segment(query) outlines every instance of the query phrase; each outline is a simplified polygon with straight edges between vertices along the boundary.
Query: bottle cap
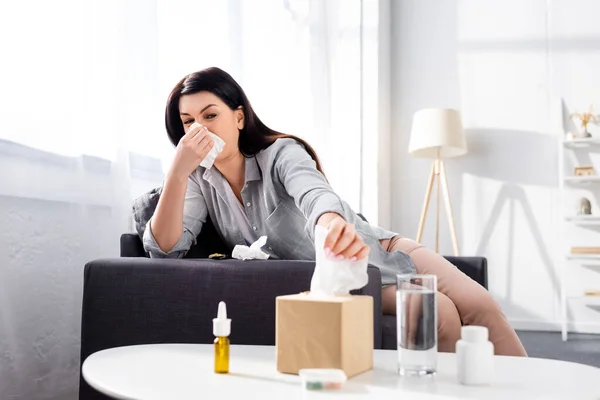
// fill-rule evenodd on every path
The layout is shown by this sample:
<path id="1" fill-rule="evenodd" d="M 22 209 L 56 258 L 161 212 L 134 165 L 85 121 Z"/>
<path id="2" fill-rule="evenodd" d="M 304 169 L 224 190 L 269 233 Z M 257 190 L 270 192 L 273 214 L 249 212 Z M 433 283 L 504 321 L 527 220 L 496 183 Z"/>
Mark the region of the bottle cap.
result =
<path id="1" fill-rule="evenodd" d="M 227 319 L 227 313 L 226 306 L 225 302 L 221 301 L 218 306 L 218 310 L 217 317 L 213 319 L 213 332 L 214 336 L 219 337 L 226 337 L 230 335 L 231 325 L 231 319 Z"/>
<path id="2" fill-rule="evenodd" d="M 461 338 L 467 342 L 472 343 L 476 343 L 487 342 L 489 334 L 488 333 L 488 328 L 483 326 L 463 326 L 461 329 Z"/>

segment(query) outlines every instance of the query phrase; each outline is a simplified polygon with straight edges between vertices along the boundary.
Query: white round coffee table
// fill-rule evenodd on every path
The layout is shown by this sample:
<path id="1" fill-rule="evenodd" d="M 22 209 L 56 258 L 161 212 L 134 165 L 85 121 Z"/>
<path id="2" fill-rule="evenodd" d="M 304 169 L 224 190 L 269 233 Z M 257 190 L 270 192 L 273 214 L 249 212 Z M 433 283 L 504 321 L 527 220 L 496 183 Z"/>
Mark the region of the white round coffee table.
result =
<path id="1" fill-rule="evenodd" d="M 331 397 L 345 393 L 355 399 L 409 399 L 398 395 L 410 393 L 410 400 L 479 399 L 600 399 L 600 369 L 580 364 L 535 358 L 495 357 L 496 376 L 492 385 L 485 387 L 473 387 L 458 385 L 455 375 L 455 355 L 439 353 L 437 376 L 430 378 L 402 378 L 396 374 L 397 352 L 389 350 L 375 350 L 373 370 L 352 378 L 339 391 L 306 391 L 302 389 L 299 376 L 281 374 L 276 371 L 274 346 L 230 346 L 230 374 L 214 374 L 213 369 L 213 346 L 192 344 L 157 344 L 122 347 L 100 351 L 88 357 L 82 365 L 82 376 L 93 388 L 109 396 L 119 399 L 149 400 L 158 399 L 228 399 L 247 398 L 283 400 Z"/>

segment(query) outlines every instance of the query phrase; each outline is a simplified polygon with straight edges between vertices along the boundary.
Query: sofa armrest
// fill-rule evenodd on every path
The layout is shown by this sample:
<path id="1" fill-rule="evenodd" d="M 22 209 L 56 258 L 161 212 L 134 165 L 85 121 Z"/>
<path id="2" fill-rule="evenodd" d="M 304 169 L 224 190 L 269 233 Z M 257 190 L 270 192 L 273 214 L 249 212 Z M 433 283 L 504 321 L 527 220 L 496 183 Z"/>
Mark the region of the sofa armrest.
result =
<path id="1" fill-rule="evenodd" d="M 81 341 L 81 363 L 94 352 L 109 348 L 128 345 L 152 343 L 213 343 L 212 320 L 216 315 L 219 300 L 227 302 L 228 314 L 232 319 L 231 344 L 275 345 L 275 296 L 296 293 L 308 290 L 314 267 L 314 261 L 284 261 L 274 260 L 258 261 L 186 259 L 115 258 L 92 261 L 85 266 L 82 312 Z M 368 270 L 370 280 L 368 285 L 354 293 L 374 296 L 374 347 L 381 347 L 381 276 L 378 269 L 370 266 Z M 81 378 L 80 399 L 105 398 L 93 390 Z"/>
<path id="2" fill-rule="evenodd" d="M 120 257 L 146 257 L 147 253 L 145 251 L 141 240 L 137 233 L 123 233 L 120 238 Z"/>

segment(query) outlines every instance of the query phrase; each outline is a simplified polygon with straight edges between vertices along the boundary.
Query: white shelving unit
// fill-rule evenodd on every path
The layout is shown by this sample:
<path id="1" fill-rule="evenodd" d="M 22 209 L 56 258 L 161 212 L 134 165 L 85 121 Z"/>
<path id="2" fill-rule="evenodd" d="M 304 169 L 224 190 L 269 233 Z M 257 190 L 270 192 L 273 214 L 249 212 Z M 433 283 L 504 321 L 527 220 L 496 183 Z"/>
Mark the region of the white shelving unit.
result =
<path id="1" fill-rule="evenodd" d="M 600 137 L 594 137 L 590 138 L 580 138 L 561 141 L 559 147 L 559 187 L 561 192 L 563 204 L 562 211 L 566 210 L 565 201 L 572 201 L 572 194 L 568 193 L 574 189 L 589 189 L 596 188 L 600 189 L 600 176 L 596 175 L 586 176 L 575 176 L 565 173 L 565 151 L 571 151 L 575 150 L 595 152 L 600 152 Z M 561 312 L 562 338 L 565 342 L 568 338 L 568 318 L 567 307 L 569 302 L 574 301 L 584 302 L 587 305 L 600 305 L 600 297 L 596 296 L 586 296 L 583 292 L 579 293 L 567 293 L 567 289 L 566 278 L 572 266 L 571 263 L 591 262 L 600 263 L 600 254 L 576 254 L 566 253 L 560 274 L 561 280 Z M 600 226 L 600 216 L 593 213 L 598 211 L 592 209 L 592 215 L 568 215 L 564 216 L 564 223 L 581 226 Z M 568 243 L 563 236 L 561 243 Z M 577 246 L 577 243 L 569 243 L 569 246 Z M 563 228 L 560 232 L 564 232 Z"/>
<path id="2" fill-rule="evenodd" d="M 572 302 L 580 301 L 584 301 L 586 305 L 590 306 L 600 306 L 600 296 L 571 296 L 566 299 L 569 301 L 574 301 Z"/>
<path id="3" fill-rule="evenodd" d="M 574 215 L 572 216 L 567 216 L 565 217 L 565 221 L 570 222 L 577 224 L 584 225 L 600 225 L 600 215 Z"/>
<path id="4" fill-rule="evenodd" d="M 572 149 L 575 148 L 588 148 L 594 146 L 600 146 L 600 138 L 593 137 L 589 138 L 577 138 L 568 140 L 564 138 L 563 143 L 564 147 Z"/>
<path id="5" fill-rule="evenodd" d="M 568 177 L 564 177 L 564 182 L 568 184 L 577 185 L 582 185 L 595 184 L 600 183 L 600 176 L 566 176 Z"/>
<path id="6" fill-rule="evenodd" d="M 590 254 L 567 254 L 566 258 L 570 260 L 599 260 L 600 262 L 600 255 Z"/>

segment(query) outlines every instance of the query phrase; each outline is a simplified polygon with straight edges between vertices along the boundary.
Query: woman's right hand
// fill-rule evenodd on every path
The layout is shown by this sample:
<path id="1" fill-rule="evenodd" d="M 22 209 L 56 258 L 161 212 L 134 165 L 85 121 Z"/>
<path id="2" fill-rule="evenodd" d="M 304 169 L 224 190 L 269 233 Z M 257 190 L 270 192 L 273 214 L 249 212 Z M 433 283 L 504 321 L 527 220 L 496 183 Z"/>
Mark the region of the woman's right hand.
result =
<path id="1" fill-rule="evenodd" d="M 201 125 L 194 127 L 187 132 L 178 143 L 175 156 L 170 169 L 170 175 L 177 177 L 179 179 L 187 180 L 190 174 L 195 170 L 210 151 L 214 145 L 214 140 L 208 133 L 206 126 Z"/>

